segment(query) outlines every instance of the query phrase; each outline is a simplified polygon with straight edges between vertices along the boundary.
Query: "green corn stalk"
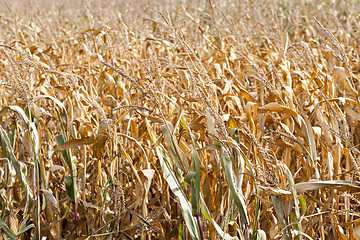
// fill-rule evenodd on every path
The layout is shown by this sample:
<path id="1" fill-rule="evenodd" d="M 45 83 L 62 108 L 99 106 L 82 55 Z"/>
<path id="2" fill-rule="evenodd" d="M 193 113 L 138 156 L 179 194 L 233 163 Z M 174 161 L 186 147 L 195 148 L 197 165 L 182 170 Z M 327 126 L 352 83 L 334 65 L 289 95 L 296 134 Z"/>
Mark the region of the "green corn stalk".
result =
<path id="1" fill-rule="evenodd" d="M 199 240 L 201 235 L 198 227 L 197 220 L 192 214 L 191 208 L 190 204 L 183 191 L 173 171 L 173 166 L 167 153 L 161 143 L 156 148 L 156 152 L 160 161 L 161 169 L 162 167 L 163 176 L 169 185 L 170 188 L 175 195 L 179 198 L 181 211 L 185 221 L 188 229 L 191 236 L 194 240 Z M 149 123 L 146 118 L 146 121 L 148 132 L 154 144 L 158 141 L 157 140 Z"/>

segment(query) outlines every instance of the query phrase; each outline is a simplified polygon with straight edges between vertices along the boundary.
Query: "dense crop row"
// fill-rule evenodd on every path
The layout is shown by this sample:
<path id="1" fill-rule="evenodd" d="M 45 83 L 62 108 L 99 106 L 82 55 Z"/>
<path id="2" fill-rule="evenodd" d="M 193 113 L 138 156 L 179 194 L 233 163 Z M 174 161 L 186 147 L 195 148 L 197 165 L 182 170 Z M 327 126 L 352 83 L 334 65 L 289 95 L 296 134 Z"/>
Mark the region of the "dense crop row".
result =
<path id="1" fill-rule="evenodd" d="M 33 2 L 4 2 L 0 23 L 0 239 L 93 239 L 350 239 L 359 238 L 359 170 L 360 166 L 359 135 L 360 110 L 358 73 L 360 69 L 359 48 L 360 15 L 355 12 L 360 6 L 356 1 L 222 1 L 133 2 L 89 1 L 58 3 L 38 0 Z"/>

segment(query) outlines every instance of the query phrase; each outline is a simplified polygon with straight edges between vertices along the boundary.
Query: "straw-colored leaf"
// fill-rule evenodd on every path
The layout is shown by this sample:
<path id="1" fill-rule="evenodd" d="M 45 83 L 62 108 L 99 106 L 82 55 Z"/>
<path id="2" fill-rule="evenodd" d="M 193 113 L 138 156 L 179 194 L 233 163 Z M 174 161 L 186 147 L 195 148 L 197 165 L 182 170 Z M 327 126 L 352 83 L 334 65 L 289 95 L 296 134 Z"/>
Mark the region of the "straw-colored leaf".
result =
<path id="1" fill-rule="evenodd" d="M 292 116 L 298 116 L 298 115 L 295 111 L 280 104 L 276 102 L 271 102 L 264 106 L 259 108 L 260 111 L 270 111 L 286 113 Z"/>
<path id="2" fill-rule="evenodd" d="M 74 139 L 70 140 L 67 142 L 59 146 L 55 149 L 54 148 L 54 152 L 64 151 L 65 150 L 80 146 L 87 145 L 91 144 L 95 142 L 95 138 L 93 137 L 86 137 L 88 138 Z"/>
<path id="3" fill-rule="evenodd" d="M 360 189 L 360 182 L 356 182 L 341 180 L 324 181 L 312 179 L 306 182 L 303 182 L 295 184 L 296 192 L 300 193 L 308 191 L 316 190 L 324 188 L 333 187 L 340 187 L 346 190 L 347 189 Z"/>

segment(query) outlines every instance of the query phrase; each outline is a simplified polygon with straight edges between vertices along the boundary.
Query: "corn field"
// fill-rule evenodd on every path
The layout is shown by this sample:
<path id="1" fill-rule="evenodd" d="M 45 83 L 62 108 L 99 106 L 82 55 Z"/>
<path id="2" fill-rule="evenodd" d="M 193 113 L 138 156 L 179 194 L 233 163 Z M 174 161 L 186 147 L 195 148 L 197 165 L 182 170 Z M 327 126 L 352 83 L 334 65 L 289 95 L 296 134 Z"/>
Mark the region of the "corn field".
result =
<path id="1" fill-rule="evenodd" d="M 198 0 L 120 1 L 102 0 L 63 1 L 43 0 L 1 0 L 0 17 L 0 239 L 180 239 L 223 239 L 227 240 L 304 239 L 360 239 L 360 50 L 360 2 L 353 0 L 344 1 L 276 0 Z"/>

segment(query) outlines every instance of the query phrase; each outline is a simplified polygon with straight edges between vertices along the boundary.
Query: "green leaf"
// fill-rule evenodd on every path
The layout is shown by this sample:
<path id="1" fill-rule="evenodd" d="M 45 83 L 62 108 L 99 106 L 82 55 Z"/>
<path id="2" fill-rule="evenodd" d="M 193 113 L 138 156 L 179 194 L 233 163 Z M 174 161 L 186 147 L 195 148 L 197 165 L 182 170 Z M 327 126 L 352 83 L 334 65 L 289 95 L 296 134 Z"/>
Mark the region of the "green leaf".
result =
<path id="1" fill-rule="evenodd" d="M 17 126 L 16 121 L 12 120 L 11 124 L 11 128 L 9 133 L 8 136 L 9 137 L 12 148 L 14 148 L 15 144 L 16 136 L 16 128 Z"/>
<path id="2" fill-rule="evenodd" d="M 195 175 L 195 172 L 191 171 L 189 171 L 184 180 L 183 187 L 182 186 L 183 190 L 187 185 L 192 180 Z"/>
<path id="3" fill-rule="evenodd" d="M 169 185 L 169 186 L 172 191 L 178 198 L 180 203 L 180 207 L 189 232 L 193 239 L 197 240 L 200 239 L 200 235 L 197 223 L 197 220 L 193 217 L 190 204 L 183 191 L 173 171 L 173 167 L 171 163 L 170 159 L 165 150 L 161 144 L 156 147 L 156 152 L 159 159 L 162 170 L 163 176 Z M 156 138 L 149 123 L 147 119 L 146 120 L 147 127 L 150 135 L 154 143 L 157 143 Z"/>
<path id="4" fill-rule="evenodd" d="M 201 175 L 199 158 L 196 147 L 194 137 L 192 133 L 189 125 L 185 118 L 181 116 L 180 120 L 182 124 L 189 133 L 190 135 L 192 144 L 191 147 L 193 159 L 193 165 L 195 173 L 194 179 L 191 181 L 193 182 L 192 187 L 192 196 L 191 194 L 192 200 L 192 204 L 193 214 L 197 216 L 200 212 L 200 195 Z"/>
<path id="5" fill-rule="evenodd" d="M 295 184 L 294 180 L 290 171 L 286 164 L 282 163 L 281 164 L 281 165 L 287 178 L 289 182 L 290 187 L 293 197 L 294 201 L 295 213 L 296 217 L 295 221 L 296 221 L 299 223 L 295 226 L 297 226 L 297 228 L 300 232 L 302 231 L 301 220 L 300 210 L 299 205 L 299 201 L 297 195 Z M 298 239 L 301 240 L 302 238 L 302 236 L 298 236 Z"/>
<path id="6" fill-rule="evenodd" d="M 62 151 L 61 152 L 62 156 L 65 161 L 68 165 L 70 167 L 71 167 L 70 156 L 68 150 L 64 150 Z M 55 137 L 58 147 L 64 144 L 65 142 L 65 140 L 63 134 L 59 134 L 55 136 Z"/>
<path id="7" fill-rule="evenodd" d="M 156 149 L 157 154 L 159 158 L 163 174 L 164 177 L 173 193 L 179 198 L 180 203 L 180 207 L 189 232 L 193 239 L 200 239 L 200 234 L 197 225 L 197 221 L 192 215 L 190 204 L 187 199 L 178 182 L 172 170 L 172 166 L 169 160 L 169 158 L 164 151 L 160 145 Z"/>
<path id="8" fill-rule="evenodd" d="M 180 227 L 178 240 L 183 240 L 183 229 L 184 229 L 182 224 Z"/>
<path id="9" fill-rule="evenodd" d="M 180 148 L 175 140 L 171 135 L 171 134 L 167 128 L 166 126 L 162 126 L 161 128 L 164 134 L 170 151 L 170 155 L 174 161 L 176 166 L 176 167 L 180 168 L 183 172 L 187 172 L 189 169 L 189 165 L 187 161 L 187 158 L 185 154 Z M 170 125 L 172 123 L 166 123 L 171 126 L 173 129 L 172 125 Z"/>
<path id="10" fill-rule="evenodd" d="M 298 196 L 299 200 L 301 204 L 302 209 L 302 213 L 305 214 L 307 208 L 306 203 L 306 201 L 304 197 L 302 196 Z"/>
<path id="11" fill-rule="evenodd" d="M 11 240 L 17 240 L 15 233 L 9 228 L 3 220 L 3 219 L 0 218 L 0 223 L 1 231 L 5 233 Z"/>
<path id="12" fill-rule="evenodd" d="M 224 170 L 225 178 L 228 186 L 229 186 L 231 194 L 234 199 L 236 205 L 240 214 L 242 222 L 245 224 L 249 225 L 249 220 L 247 214 L 246 206 L 245 204 L 244 197 L 240 195 L 238 191 L 236 189 L 233 179 L 232 161 L 231 160 L 229 156 L 225 150 L 220 144 L 221 143 L 217 143 L 217 147 L 220 152 L 220 161 L 222 166 Z"/>
<path id="13" fill-rule="evenodd" d="M 286 222 L 285 216 L 283 210 L 283 205 L 280 196 L 271 196 L 272 198 L 272 200 L 276 214 L 277 217 L 279 221 L 282 228 L 282 229 L 284 236 L 283 238 L 286 240 L 290 240 L 291 239 L 286 228 L 287 225 Z"/>
<path id="14" fill-rule="evenodd" d="M 231 240 L 235 239 L 228 234 L 224 232 L 221 228 L 211 217 L 208 209 L 202 197 L 201 198 L 201 203 L 200 208 L 201 206 L 201 212 L 206 219 L 211 223 L 212 223 L 219 235 L 222 239 L 227 240 Z"/>
<path id="15" fill-rule="evenodd" d="M 194 215 L 195 215 L 199 214 L 200 210 L 200 189 L 201 181 L 200 168 L 199 159 L 197 151 L 194 146 L 191 146 L 193 154 L 193 160 L 195 171 L 196 172 L 193 180 L 194 182 L 194 188 L 195 194 L 194 199 L 195 197 L 195 201 L 193 204 L 193 211 Z"/>
<path id="16" fill-rule="evenodd" d="M 16 157 L 15 156 L 14 151 L 12 147 L 9 139 L 6 132 L 2 127 L 0 124 L 0 142 L 3 153 L 6 158 L 10 159 L 11 162 L 14 167 L 17 174 L 22 184 L 22 185 L 26 190 L 27 195 L 31 198 L 33 198 L 33 195 L 30 188 L 29 187 L 27 179 L 27 168 L 25 164 L 21 162 L 17 161 Z"/>
<path id="17" fill-rule="evenodd" d="M 75 202 L 75 192 L 76 192 L 74 188 L 73 178 L 72 176 L 69 176 L 65 177 L 65 186 L 67 195 L 68 195 L 71 202 Z"/>
<path id="18" fill-rule="evenodd" d="M 21 235 L 27 231 L 32 228 L 35 228 L 35 225 L 33 224 L 31 224 L 29 225 L 24 228 L 20 230 L 16 236 L 17 237 L 21 236 Z"/>

